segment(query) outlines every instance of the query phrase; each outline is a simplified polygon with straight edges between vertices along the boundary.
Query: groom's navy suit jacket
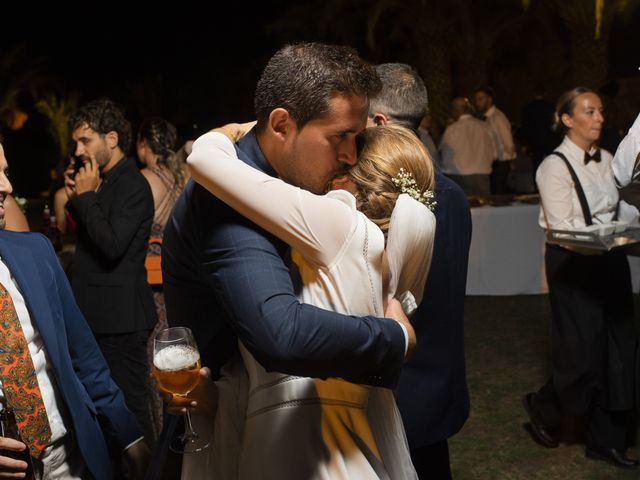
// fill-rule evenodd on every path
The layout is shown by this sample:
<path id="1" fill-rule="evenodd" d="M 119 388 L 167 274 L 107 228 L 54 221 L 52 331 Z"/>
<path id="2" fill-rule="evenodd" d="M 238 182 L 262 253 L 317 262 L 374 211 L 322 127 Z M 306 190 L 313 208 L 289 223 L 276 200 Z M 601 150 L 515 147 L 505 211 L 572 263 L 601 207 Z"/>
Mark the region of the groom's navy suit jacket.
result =
<path id="1" fill-rule="evenodd" d="M 319 377 L 341 377 L 352 382 L 391 387 L 396 385 L 404 357 L 405 339 L 401 328 L 396 322 L 372 317 L 349 317 L 299 303 L 284 258 L 288 249 L 286 245 L 237 213 L 191 180 L 176 203 L 164 233 L 162 263 L 165 296 L 169 325 L 186 325 L 193 330 L 205 364 L 217 371 L 237 349 L 237 337 L 266 369 L 302 376 Z M 273 176 L 277 176 L 260 151 L 254 131 L 250 131 L 236 146 L 239 159 Z"/>
<path id="2" fill-rule="evenodd" d="M 57 387 L 64 405 L 58 405 L 68 416 L 64 425 L 72 432 L 86 466 L 94 478 L 101 480 L 112 480 L 113 475 L 107 446 L 116 449 L 117 454 L 141 435 L 136 419 L 125 405 L 123 394 L 111 379 L 109 370 L 91 331 L 77 305 L 66 276 L 50 243 L 44 236 L 34 233 L 18 233 L 0 230 L 0 256 L 10 271 L 25 301 L 31 321 L 38 331 L 46 350 L 46 359 L 54 374 Z"/>
<path id="3" fill-rule="evenodd" d="M 432 261 L 421 304 L 411 319 L 416 332 L 417 344 L 412 356 L 403 369 L 396 393 L 397 401 L 411 449 L 423 447 L 445 440 L 460 430 L 469 414 L 469 399 L 466 382 L 464 348 L 463 314 L 469 250 L 471 238 L 471 216 L 466 196 L 456 183 L 437 172 L 435 197 L 437 204 L 435 209 L 436 229 Z"/>

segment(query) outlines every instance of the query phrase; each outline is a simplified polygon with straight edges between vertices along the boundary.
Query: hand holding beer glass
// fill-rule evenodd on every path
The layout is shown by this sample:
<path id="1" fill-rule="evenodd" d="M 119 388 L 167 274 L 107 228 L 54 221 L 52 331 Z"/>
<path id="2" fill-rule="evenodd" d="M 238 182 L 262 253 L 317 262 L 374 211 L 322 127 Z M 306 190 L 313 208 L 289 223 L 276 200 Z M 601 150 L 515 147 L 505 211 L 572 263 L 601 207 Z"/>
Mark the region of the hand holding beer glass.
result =
<path id="1" fill-rule="evenodd" d="M 190 329 L 183 327 L 174 327 L 165 329 L 158 333 L 154 339 L 154 376 L 161 389 L 175 396 L 185 398 L 199 384 L 200 356 L 194 337 Z M 171 450 L 177 453 L 197 453 L 209 447 L 209 442 L 200 438 L 193 428 L 188 408 L 185 414 L 185 433 L 177 437 L 170 446 Z"/>

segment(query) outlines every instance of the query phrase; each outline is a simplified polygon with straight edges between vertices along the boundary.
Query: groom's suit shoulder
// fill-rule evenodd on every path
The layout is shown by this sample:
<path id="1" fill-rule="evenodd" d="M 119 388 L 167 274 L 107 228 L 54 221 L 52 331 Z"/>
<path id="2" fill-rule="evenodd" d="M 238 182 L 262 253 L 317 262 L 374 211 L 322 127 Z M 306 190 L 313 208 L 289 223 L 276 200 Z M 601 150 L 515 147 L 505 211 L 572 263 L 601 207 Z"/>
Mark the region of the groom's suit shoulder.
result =
<path id="1" fill-rule="evenodd" d="M 164 231 L 162 262 L 164 289 L 169 324 L 187 326 L 192 329 L 198 341 L 203 359 L 211 367 L 215 368 L 223 365 L 235 349 L 236 341 L 232 326 L 237 323 L 237 304 L 231 308 L 225 307 L 223 299 L 229 299 L 232 292 L 250 294 L 255 284 L 247 280 L 247 275 L 259 284 L 267 279 L 259 277 L 267 267 L 287 269 L 279 257 L 286 251 L 286 245 L 238 213 L 193 180 L 189 180 L 173 209 Z"/>

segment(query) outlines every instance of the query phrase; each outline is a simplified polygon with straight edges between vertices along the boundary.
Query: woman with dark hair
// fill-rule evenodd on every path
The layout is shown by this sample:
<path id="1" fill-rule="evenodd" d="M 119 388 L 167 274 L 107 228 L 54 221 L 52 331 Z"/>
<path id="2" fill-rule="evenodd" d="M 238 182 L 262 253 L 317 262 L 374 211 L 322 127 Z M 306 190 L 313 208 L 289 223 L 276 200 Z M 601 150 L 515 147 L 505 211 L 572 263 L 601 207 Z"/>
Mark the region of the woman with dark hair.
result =
<path id="1" fill-rule="evenodd" d="M 179 195 L 185 182 L 185 175 L 182 164 L 177 161 L 174 150 L 177 138 L 176 128 L 169 122 L 159 117 L 153 117 L 144 120 L 140 127 L 136 144 L 137 154 L 140 160 L 145 166 L 141 171 L 150 184 L 154 199 L 155 215 L 151 235 L 162 237 L 162 231 L 175 201 Z"/>
<path id="2" fill-rule="evenodd" d="M 523 400 L 531 421 L 531 432 L 538 443 L 550 448 L 558 447 L 561 421 L 564 416 L 586 417 L 586 454 L 588 458 L 603 460 L 620 468 L 637 468 L 638 462 L 624 456 L 632 423 L 634 400 L 634 356 L 637 342 L 634 327 L 634 314 L 630 272 L 625 253 L 620 251 L 597 253 L 589 250 L 546 244 L 545 264 L 552 314 L 551 336 L 552 372 L 550 379 L 537 393 L 528 393 Z M 611 153 L 597 148 L 603 122 L 602 103 L 598 95 L 586 88 L 579 87 L 562 94 L 557 105 L 557 125 L 566 135 L 554 153 L 545 158 L 537 171 L 536 180 L 541 199 L 540 224 L 545 229 L 578 230 L 586 225 L 608 223 L 617 218 L 618 195 L 613 174 Z"/>
<path id="3" fill-rule="evenodd" d="M 182 163 L 177 159 L 174 150 L 177 138 L 176 128 L 169 122 L 159 117 L 151 117 L 143 121 L 140 127 L 136 144 L 138 159 L 146 166 L 140 171 L 150 184 L 154 202 L 154 215 L 147 256 L 160 258 L 164 228 L 170 213 L 185 183 L 185 176 Z M 168 327 L 167 318 L 161 279 L 154 279 L 148 276 L 153 292 L 154 300 L 158 316 L 158 321 L 150 338 L 148 346 L 148 355 L 150 368 L 152 367 L 153 349 L 153 340 L 158 332 Z M 152 416 L 156 435 L 160 433 L 162 426 L 162 400 L 156 389 L 151 389 Z"/>

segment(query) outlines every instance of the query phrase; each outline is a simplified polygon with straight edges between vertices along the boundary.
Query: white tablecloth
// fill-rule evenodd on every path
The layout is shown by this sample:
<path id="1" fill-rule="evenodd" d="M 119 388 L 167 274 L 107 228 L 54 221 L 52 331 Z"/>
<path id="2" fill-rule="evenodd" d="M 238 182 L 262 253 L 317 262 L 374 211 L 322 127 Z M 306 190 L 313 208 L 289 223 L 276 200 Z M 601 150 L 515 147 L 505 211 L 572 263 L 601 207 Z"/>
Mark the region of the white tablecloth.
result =
<path id="1" fill-rule="evenodd" d="M 544 263 L 544 233 L 538 224 L 539 206 L 523 204 L 503 207 L 480 207 L 471 209 L 473 229 L 470 251 L 466 291 L 468 295 L 507 295 L 540 294 L 549 292 L 546 282 Z M 629 257 L 634 292 L 640 291 L 640 257 Z"/>
<path id="2" fill-rule="evenodd" d="M 544 269 L 544 234 L 537 221 L 539 209 L 538 205 L 523 204 L 503 207 L 480 207 L 471 209 L 473 229 L 470 251 L 466 291 L 468 295 L 514 295 L 547 293 L 547 288 Z"/>

